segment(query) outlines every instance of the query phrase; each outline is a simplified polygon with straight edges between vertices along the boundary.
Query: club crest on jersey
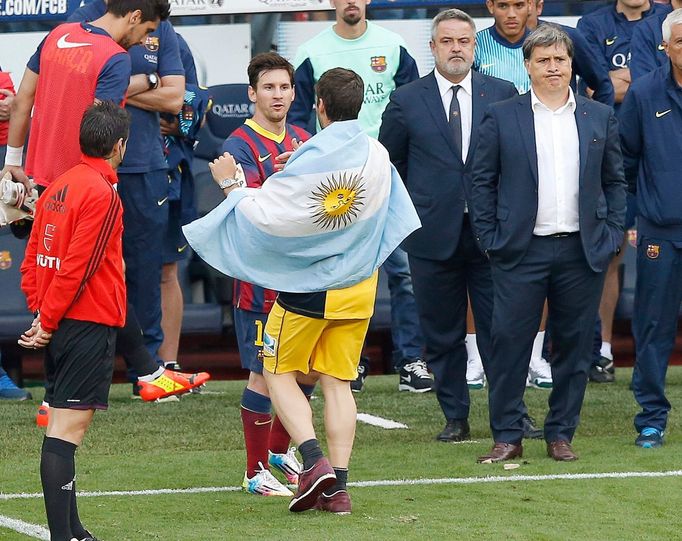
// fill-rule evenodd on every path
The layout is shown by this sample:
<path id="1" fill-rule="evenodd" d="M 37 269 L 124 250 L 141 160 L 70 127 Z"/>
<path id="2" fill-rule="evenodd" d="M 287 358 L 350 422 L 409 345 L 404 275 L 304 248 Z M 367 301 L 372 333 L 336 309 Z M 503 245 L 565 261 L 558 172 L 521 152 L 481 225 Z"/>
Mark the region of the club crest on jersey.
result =
<path id="1" fill-rule="evenodd" d="M 52 224 L 46 224 L 45 231 L 44 229 L 43 244 L 48 252 L 51 251 L 52 244 L 54 236 L 56 230 L 56 226 Z"/>
<path id="2" fill-rule="evenodd" d="M 9 269 L 12 265 L 12 260 L 10 251 L 0 251 L 0 270 L 5 270 Z"/>
<path id="3" fill-rule="evenodd" d="M 387 67 L 386 56 L 372 56 L 371 59 L 371 67 L 373 71 L 380 73 L 386 71 Z"/>
<path id="4" fill-rule="evenodd" d="M 147 36 L 146 39 L 145 44 L 145 48 L 151 52 L 156 52 L 159 50 L 160 44 L 159 37 L 155 36 Z"/>
<path id="5" fill-rule="evenodd" d="M 650 259 L 656 259 L 659 257 L 660 253 L 660 245 L 650 244 L 647 247 L 647 257 Z"/>

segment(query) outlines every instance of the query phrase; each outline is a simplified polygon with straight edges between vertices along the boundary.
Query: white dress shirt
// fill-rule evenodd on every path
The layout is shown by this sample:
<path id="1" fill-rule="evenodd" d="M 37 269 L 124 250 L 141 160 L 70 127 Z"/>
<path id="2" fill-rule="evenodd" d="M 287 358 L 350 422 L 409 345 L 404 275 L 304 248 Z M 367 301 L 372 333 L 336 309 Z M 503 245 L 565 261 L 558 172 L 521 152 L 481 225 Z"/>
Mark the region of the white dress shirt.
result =
<path id="1" fill-rule="evenodd" d="M 459 103 L 462 132 L 462 161 L 466 163 L 471 137 L 472 115 L 472 80 L 471 69 L 460 83 L 453 83 L 440 74 L 437 67 L 434 72 L 446 117 L 449 122 L 449 113 L 453 92 L 452 87 L 457 84 L 461 87 L 457 94 L 457 98 Z"/>
<path id="2" fill-rule="evenodd" d="M 549 110 L 537 97 L 531 87 L 531 102 L 534 119 L 538 172 L 538 208 L 533 235 L 544 236 L 562 233 L 577 232 L 579 228 L 579 140 L 575 115 L 576 103 L 574 95 L 570 87 L 568 102 L 555 111 Z"/>

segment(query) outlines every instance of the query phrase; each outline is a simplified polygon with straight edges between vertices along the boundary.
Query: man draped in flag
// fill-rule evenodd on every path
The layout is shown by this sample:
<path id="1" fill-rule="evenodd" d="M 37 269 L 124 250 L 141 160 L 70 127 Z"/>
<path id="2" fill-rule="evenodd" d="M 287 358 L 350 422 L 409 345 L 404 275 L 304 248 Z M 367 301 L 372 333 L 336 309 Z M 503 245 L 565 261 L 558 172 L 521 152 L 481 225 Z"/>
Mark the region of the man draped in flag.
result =
<path id="1" fill-rule="evenodd" d="M 228 198 L 212 212 L 184 228 L 187 241 L 202 258 L 222 272 L 280 292 L 267 320 L 263 340 L 264 374 L 276 413 L 301 453 L 303 464 L 297 491 L 288 507 L 295 512 L 314 508 L 339 514 L 350 514 L 351 502 L 345 487 L 356 424 L 356 409 L 349 383 L 357 377 L 357 367 L 375 300 L 378 268 L 407 235 L 421 226 L 410 199 L 383 146 L 365 134 L 357 121 L 363 98 L 363 80 L 351 70 L 335 68 L 323 74 L 317 85 L 317 114 L 323 130 L 294 152 L 283 171 L 271 176 L 261 189 L 237 188 L 235 159 L 227 153 L 210 165 L 213 176 Z M 296 379 L 299 374 L 318 376 L 324 396 L 329 460 L 324 457 L 315 434 L 310 406 Z"/>

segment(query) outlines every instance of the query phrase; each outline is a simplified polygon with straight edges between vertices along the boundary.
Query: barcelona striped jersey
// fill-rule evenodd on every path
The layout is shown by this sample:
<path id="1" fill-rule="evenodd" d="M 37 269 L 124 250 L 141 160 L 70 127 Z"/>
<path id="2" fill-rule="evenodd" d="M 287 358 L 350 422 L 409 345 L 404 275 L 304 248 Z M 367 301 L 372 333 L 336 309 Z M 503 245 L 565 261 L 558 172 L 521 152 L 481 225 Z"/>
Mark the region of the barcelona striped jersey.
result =
<path id="1" fill-rule="evenodd" d="M 524 64 L 522 45 L 528 33 L 516 43 L 511 43 L 501 36 L 494 26 L 477 32 L 473 68 L 483 74 L 496 77 L 513 83 L 520 94 L 526 93 L 530 88 L 530 80 Z"/>
<path id="2" fill-rule="evenodd" d="M 280 134 L 275 134 L 267 130 L 258 124 L 252 119 L 247 119 L 244 124 L 230 135 L 223 145 L 222 152 L 229 152 L 243 168 L 248 187 L 260 188 L 269 176 L 275 173 L 275 158 L 282 153 L 293 150 L 292 139 L 302 142 L 310 138 L 309 134 L 301 128 L 289 124 L 285 124 L 285 130 Z M 262 313 L 269 313 L 278 293 L 247 282 L 235 280 L 234 285 L 233 304 L 239 309 Z"/>

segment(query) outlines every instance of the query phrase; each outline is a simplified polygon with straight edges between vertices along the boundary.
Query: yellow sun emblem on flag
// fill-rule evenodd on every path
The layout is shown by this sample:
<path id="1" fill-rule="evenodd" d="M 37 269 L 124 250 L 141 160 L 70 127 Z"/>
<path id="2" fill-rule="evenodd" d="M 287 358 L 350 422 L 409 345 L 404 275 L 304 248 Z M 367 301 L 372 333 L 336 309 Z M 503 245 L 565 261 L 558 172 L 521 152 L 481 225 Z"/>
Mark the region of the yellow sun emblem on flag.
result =
<path id="1" fill-rule="evenodd" d="M 319 185 L 309 198 L 313 201 L 309 206 L 313 213 L 314 223 L 325 229 L 336 229 L 347 226 L 357 217 L 360 209 L 364 204 L 364 193 L 363 178 L 358 174 L 351 174 L 344 172 L 337 175 L 333 174 Z"/>

